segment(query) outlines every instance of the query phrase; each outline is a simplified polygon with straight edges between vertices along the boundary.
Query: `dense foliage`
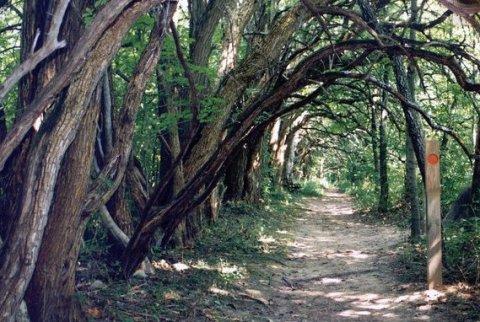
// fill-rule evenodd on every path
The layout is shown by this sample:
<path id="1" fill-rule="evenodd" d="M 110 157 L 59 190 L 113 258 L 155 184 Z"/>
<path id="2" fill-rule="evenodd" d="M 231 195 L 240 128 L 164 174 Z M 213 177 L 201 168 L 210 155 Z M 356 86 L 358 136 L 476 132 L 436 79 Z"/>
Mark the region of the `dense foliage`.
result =
<path id="1" fill-rule="evenodd" d="M 265 250 L 257 237 L 286 217 L 267 220 L 270 200 L 288 193 L 320 197 L 322 189 L 336 187 L 353 195 L 360 206 L 386 219 L 394 212 L 397 221 L 411 227 L 412 248 L 424 234 L 423 199 L 424 173 L 424 137 L 435 137 L 441 142 L 442 210 L 456 209 L 445 226 L 446 263 L 454 278 L 476 283 L 480 274 L 477 221 L 480 181 L 480 113 L 477 104 L 480 87 L 477 17 L 460 13 L 463 19 L 435 1 L 396 1 L 260 0 L 119 1 L 51 0 L 47 1 L 0 1 L 0 210 L 0 275 L 0 290 L 0 320 L 13 320 L 24 298 L 31 316 L 40 321 L 85 319 L 75 297 L 76 262 L 96 264 L 105 278 L 117 279 L 148 270 L 150 254 L 163 258 L 171 248 L 208 248 L 233 221 L 243 229 L 226 232 L 218 252 L 255 253 Z M 460 200 L 456 199 L 467 186 L 473 191 Z M 219 209 L 226 205 L 228 210 L 219 219 Z"/>

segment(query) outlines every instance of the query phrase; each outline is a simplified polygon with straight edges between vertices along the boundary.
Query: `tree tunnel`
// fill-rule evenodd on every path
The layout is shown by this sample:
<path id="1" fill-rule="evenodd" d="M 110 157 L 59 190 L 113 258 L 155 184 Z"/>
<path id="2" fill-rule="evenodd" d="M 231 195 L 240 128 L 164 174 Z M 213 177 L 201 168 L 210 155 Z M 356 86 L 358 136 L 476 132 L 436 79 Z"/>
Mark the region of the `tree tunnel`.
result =
<path id="1" fill-rule="evenodd" d="M 112 256 L 121 263 L 124 278 L 130 277 L 158 243 L 163 247 L 188 245 L 202 228 L 217 219 L 219 206 L 227 201 L 260 204 L 267 190 L 301 188 L 301 181 L 317 179 L 340 187 L 354 195 L 365 194 L 381 213 L 403 202 L 411 213 L 411 235 L 417 239 L 421 230 L 420 202 L 424 172 L 424 134 L 436 136 L 441 140 L 447 200 L 453 200 L 463 186 L 472 186 L 472 200 L 476 202 L 479 182 L 479 120 L 477 98 L 480 87 L 476 18 L 446 0 L 447 8 L 434 1 L 384 2 L 311 0 L 294 1 L 214 0 L 165 1 L 143 0 L 125 1 L 50 0 L 46 1 L 0 1 L 0 240 L 0 318 L 12 322 L 24 299 L 33 321 L 77 321 L 85 318 L 75 296 L 75 269 L 83 238 L 94 215 L 101 213 L 107 227 L 116 236 L 118 249 Z"/>

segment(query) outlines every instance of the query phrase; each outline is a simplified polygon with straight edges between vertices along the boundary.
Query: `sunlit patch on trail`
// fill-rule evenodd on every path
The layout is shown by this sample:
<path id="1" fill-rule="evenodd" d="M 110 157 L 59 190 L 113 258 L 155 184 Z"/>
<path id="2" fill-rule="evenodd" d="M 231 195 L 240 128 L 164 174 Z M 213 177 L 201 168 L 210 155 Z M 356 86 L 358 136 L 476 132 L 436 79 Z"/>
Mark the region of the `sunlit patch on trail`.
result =
<path id="1" fill-rule="evenodd" d="M 269 265 L 269 272 L 275 272 L 266 284 L 258 288 L 265 291 L 263 296 L 270 296 L 272 303 L 270 307 L 275 311 L 275 321 L 434 321 L 445 321 L 441 315 L 442 294 L 420 291 L 424 287 L 416 284 L 402 285 L 393 278 L 395 273 L 391 264 L 399 253 L 394 246 L 404 241 L 405 233 L 391 226 L 370 225 L 357 220 L 350 202 L 345 202 L 344 195 L 328 192 L 322 200 L 312 198 L 308 201 L 308 211 L 304 217 L 295 221 L 298 225 L 294 239 L 287 244 L 289 248 L 288 259 L 279 265 L 275 264 Z M 274 287 L 275 294 L 267 289 Z"/>
<path id="2" fill-rule="evenodd" d="M 220 295 L 225 296 L 229 296 L 230 294 L 230 292 L 226 290 L 224 290 L 212 285 L 209 289 L 209 290 L 211 293 Z"/>
<path id="3" fill-rule="evenodd" d="M 371 315 L 371 312 L 369 311 L 361 311 L 351 310 L 348 310 L 344 311 L 337 315 L 341 316 L 354 318 L 358 318 L 360 316 L 367 316 Z"/>
<path id="4" fill-rule="evenodd" d="M 344 280 L 337 278 L 323 278 L 318 282 L 317 283 L 326 285 L 331 284 L 338 284 L 343 282 Z"/>
<path id="5" fill-rule="evenodd" d="M 349 250 L 342 252 L 328 253 L 324 256 L 327 258 L 346 258 L 363 259 L 367 259 L 372 257 L 374 255 L 366 253 L 362 251 L 358 251 Z"/>
<path id="6" fill-rule="evenodd" d="M 325 216 L 342 216 L 349 215 L 353 214 L 353 210 L 350 204 L 345 204 L 345 195 L 340 194 L 332 192 L 327 192 L 324 197 L 324 198 L 329 200 L 329 202 L 324 204 L 320 204 L 314 202 L 309 205 L 309 211 L 311 212 L 320 213 Z M 313 198 L 306 198 L 307 201 L 312 200 L 316 200 Z"/>
<path id="7" fill-rule="evenodd" d="M 428 312 L 434 309 L 435 305 L 446 293 L 435 291 L 435 297 L 428 291 L 415 291 L 399 296 L 392 294 L 363 293 L 359 292 L 343 291 L 335 291 L 329 292 L 317 290 L 314 288 L 305 289 L 300 285 L 298 289 L 294 289 L 283 287 L 282 292 L 293 298 L 292 302 L 298 304 L 303 304 L 309 306 L 315 303 L 325 303 L 325 298 L 337 303 L 338 308 L 344 308 L 334 315 L 344 318 L 358 319 L 367 316 L 371 316 L 373 321 L 392 319 L 397 320 L 402 316 L 402 312 L 408 307 L 416 307 L 416 313 L 411 319 L 415 321 L 430 321 L 431 319 Z M 339 285 L 346 281 L 338 278 L 321 278 L 315 285 L 321 284 L 326 285 L 335 284 Z M 348 286 L 339 286 L 344 289 L 348 289 Z"/>
<path id="8" fill-rule="evenodd" d="M 276 241 L 276 239 L 271 236 L 269 236 L 261 235 L 258 240 L 263 243 L 268 244 L 275 243 Z"/>

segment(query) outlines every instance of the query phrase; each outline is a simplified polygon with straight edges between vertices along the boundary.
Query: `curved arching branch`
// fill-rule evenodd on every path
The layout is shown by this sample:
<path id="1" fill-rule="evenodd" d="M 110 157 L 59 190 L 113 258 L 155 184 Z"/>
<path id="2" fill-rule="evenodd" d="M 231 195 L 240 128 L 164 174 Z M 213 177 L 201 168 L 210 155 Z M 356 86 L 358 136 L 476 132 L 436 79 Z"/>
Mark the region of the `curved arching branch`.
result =
<path id="1" fill-rule="evenodd" d="M 201 203 L 211 192 L 220 179 L 225 162 L 228 157 L 235 149 L 237 145 L 254 132 L 256 128 L 263 126 L 268 122 L 290 111 L 301 108 L 312 101 L 339 78 L 355 78 L 355 74 L 347 71 L 325 73 L 334 67 L 341 68 L 350 65 L 348 60 L 342 61 L 345 54 L 361 50 L 386 54 L 404 55 L 410 57 L 418 57 L 448 67 L 456 77 L 457 81 L 465 90 L 474 91 L 480 91 L 480 85 L 469 80 L 463 70 L 455 60 L 448 56 L 420 49 L 402 46 L 397 43 L 383 46 L 375 40 L 350 40 L 321 48 L 296 65 L 291 72 L 286 75 L 284 80 L 270 92 L 260 96 L 242 111 L 233 124 L 227 136 L 216 146 L 214 151 L 201 164 L 194 174 L 170 203 L 161 208 L 152 209 L 143 219 L 128 244 L 124 257 L 124 272 L 127 277 L 132 273 L 148 252 L 154 239 L 154 232 L 161 227 L 163 234 L 162 245 L 166 244 L 171 237 L 175 229 L 194 207 Z M 318 84 L 318 87 L 305 98 L 285 108 L 280 109 L 284 101 L 300 89 L 313 84 Z M 259 117 L 265 113 L 271 113 L 265 120 L 259 122 Z M 431 126 L 437 126 L 430 118 Z M 363 79 L 367 76 L 363 75 L 357 79 Z"/>
<path id="2" fill-rule="evenodd" d="M 151 33 L 149 42 L 136 66 L 135 71 L 128 85 L 123 104 L 123 108 L 119 116 L 120 123 L 116 126 L 115 132 L 121 139 L 117 140 L 114 144 L 105 166 L 102 170 L 97 179 L 92 183 L 86 202 L 84 210 L 85 214 L 90 214 L 97 210 L 108 201 L 120 185 L 127 167 L 131 150 L 133 145 L 133 137 L 135 125 L 135 118 L 140 106 L 142 95 L 146 85 L 154 71 L 161 54 L 161 50 L 169 27 L 168 26 L 176 9 L 176 2 L 165 2 L 153 29 Z"/>
<path id="3" fill-rule="evenodd" d="M 0 145 L 0 171 L 2 171 L 7 160 L 15 149 L 22 141 L 37 119 L 54 101 L 59 93 L 71 83 L 75 80 L 80 70 L 84 67 L 87 62 L 85 58 L 88 54 L 101 38 L 107 28 L 111 26 L 113 22 L 117 20 L 128 6 L 145 7 L 145 11 L 150 8 L 158 2 L 158 0 L 141 1 L 123 0 L 114 0 L 107 3 L 96 15 L 93 21 L 80 38 L 72 50 L 68 59 L 69 63 L 47 86 L 41 90 L 31 104 L 24 109 L 28 111 L 14 125 Z"/>
<path id="4" fill-rule="evenodd" d="M 353 79 L 368 82 L 389 93 L 396 98 L 405 105 L 419 113 L 422 117 L 432 129 L 440 131 L 447 134 L 453 138 L 460 146 L 464 152 L 467 157 L 471 160 L 474 156 L 472 154 L 460 138 L 452 129 L 436 123 L 431 115 L 424 110 L 417 104 L 408 100 L 408 99 L 396 90 L 390 86 L 372 76 L 368 74 L 353 73 L 337 72 L 332 72 L 330 73 L 326 73 L 322 75 L 325 79 L 333 79 L 337 80 L 342 78 L 345 79 Z"/>
<path id="5" fill-rule="evenodd" d="M 4 83 L 0 84 L 0 105 L 9 91 L 19 82 L 21 78 L 34 69 L 40 63 L 54 52 L 66 46 L 66 40 L 58 41 L 58 37 L 60 32 L 60 28 L 67 8 L 71 0 L 63 0 L 58 6 L 52 18 L 52 24 L 46 36 L 46 40 L 43 46 L 37 51 L 32 53 L 28 58 L 15 68 L 11 75 L 6 79 Z M 37 36 L 39 36 L 39 32 L 37 29 Z"/>
<path id="6" fill-rule="evenodd" d="M 478 32 L 480 32 L 480 24 L 474 15 L 480 11 L 480 5 L 476 2 L 453 0 L 438 0 L 439 4 L 440 3 L 453 12 L 463 18 L 472 25 L 473 28 Z"/>

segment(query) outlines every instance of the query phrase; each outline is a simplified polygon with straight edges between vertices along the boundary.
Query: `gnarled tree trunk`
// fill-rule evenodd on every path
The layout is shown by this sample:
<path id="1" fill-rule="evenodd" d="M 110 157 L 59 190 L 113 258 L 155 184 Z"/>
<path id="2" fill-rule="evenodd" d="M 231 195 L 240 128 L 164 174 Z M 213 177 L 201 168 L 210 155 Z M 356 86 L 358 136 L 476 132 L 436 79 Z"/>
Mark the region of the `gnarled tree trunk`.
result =
<path id="1" fill-rule="evenodd" d="M 242 200 L 243 195 L 245 187 L 245 177 L 247 169 L 249 146 L 245 143 L 238 146 L 235 152 L 233 153 L 228 162 L 228 166 L 225 173 L 224 183 L 226 188 L 225 195 L 225 200 L 230 201 L 237 202 Z"/>
<path id="2" fill-rule="evenodd" d="M 121 9 L 123 4 L 118 0 L 107 4 L 92 24 L 91 28 L 97 26 L 96 21 L 106 22 L 113 19 L 111 24 L 99 37 L 85 58 L 83 67 L 69 65 L 68 68 L 78 67 L 79 71 L 71 81 L 68 90 L 57 106 L 50 112 L 35 138 L 35 142 L 28 154 L 25 180 L 22 187 L 21 202 L 16 223 L 8 235 L 0 254 L 0 275 L 4 277 L 0 281 L 0 288 L 5 291 L 0 293 L 0 319 L 7 321 L 13 320 L 35 269 L 42 244 L 45 228 L 48 221 L 53 233 L 46 238 L 44 247 L 57 243 L 59 247 L 73 247 L 73 250 L 66 250 L 65 254 L 74 255 L 61 265 L 62 270 L 73 273 L 76 260 L 74 253 L 78 254 L 79 243 L 75 241 L 81 233 L 81 224 L 73 227 L 78 230 L 69 235 L 62 234 L 54 227 L 63 227 L 73 217 L 77 222 L 82 222 L 82 211 L 71 214 L 64 209 L 56 216 L 49 218 L 53 205 L 62 200 L 54 199 L 53 187 L 57 187 L 59 177 L 66 152 L 76 137 L 90 105 L 92 95 L 107 67 L 120 47 L 123 38 L 136 19 L 156 5 L 156 0 L 133 2 L 118 14 L 117 9 Z M 148 63 L 156 63 L 155 54 L 158 58 L 163 34 L 159 33 L 153 45 L 153 59 L 149 56 L 145 58 Z M 51 268 L 47 260 L 41 261 L 44 265 L 38 267 L 39 279 L 44 278 L 44 272 L 53 272 L 59 275 L 58 267 Z M 142 82 L 138 81 L 138 95 L 141 96 L 143 92 Z M 67 273 L 67 280 L 59 278 L 54 281 L 67 283 L 69 278 L 73 278 Z M 31 292 L 37 292 L 35 288 L 43 286 L 41 282 L 32 286 Z M 61 317 L 70 317 L 69 312 L 56 312 Z M 136 100 L 128 101 L 132 110 L 136 108 Z M 57 307 L 57 302 L 45 293 L 45 297 L 55 302 L 51 307 Z M 49 308 L 50 303 L 43 303 L 43 311 Z M 85 199 L 80 197 L 80 191 L 75 198 L 79 197 L 82 206 Z M 83 172 L 82 176 L 88 178 L 90 172 Z M 88 156 L 88 151 L 76 151 L 76 153 L 84 153 Z M 141 73 L 148 77 L 148 73 L 141 69 Z M 74 209 L 84 209 L 76 204 Z M 169 11 L 167 17 L 171 17 L 172 12 Z M 62 78 L 62 70 L 57 73 Z M 57 238 L 64 235 L 64 240 Z M 102 32 L 98 28 L 94 32 Z M 74 294 L 61 294 L 65 296 Z"/>
<path id="3" fill-rule="evenodd" d="M 29 285 L 26 297 L 28 308 L 32 321 L 79 321 L 86 320 L 81 309 L 80 304 L 75 296 L 75 271 L 82 238 L 86 222 L 86 217 L 81 216 L 89 181 L 89 175 L 93 157 L 97 119 L 99 112 L 101 86 L 99 86 L 97 96 L 91 103 L 75 139 L 70 146 L 64 158 L 57 182 L 49 217 L 34 273 Z"/>
<path id="4" fill-rule="evenodd" d="M 388 141 L 386 128 L 387 124 L 387 114 L 386 110 L 382 110 L 381 115 L 379 130 L 379 189 L 379 203 L 378 208 L 379 212 L 385 213 L 388 209 L 389 190 L 388 173 L 388 164 L 387 153 Z"/>
<path id="5" fill-rule="evenodd" d="M 262 180 L 263 152 L 266 129 L 261 129 L 247 140 L 247 144 L 249 147 L 247 158 L 247 163 L 245 173 L 243 194 L 242 198 L 246 203 L 257 205 L 260 203 L 262 190 L 261 188 Z"/>

